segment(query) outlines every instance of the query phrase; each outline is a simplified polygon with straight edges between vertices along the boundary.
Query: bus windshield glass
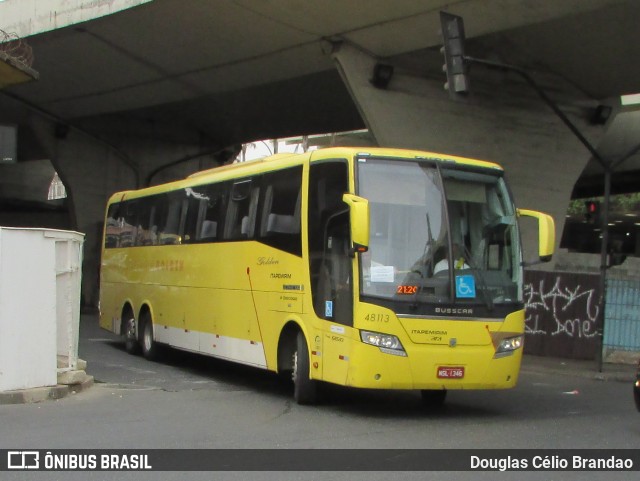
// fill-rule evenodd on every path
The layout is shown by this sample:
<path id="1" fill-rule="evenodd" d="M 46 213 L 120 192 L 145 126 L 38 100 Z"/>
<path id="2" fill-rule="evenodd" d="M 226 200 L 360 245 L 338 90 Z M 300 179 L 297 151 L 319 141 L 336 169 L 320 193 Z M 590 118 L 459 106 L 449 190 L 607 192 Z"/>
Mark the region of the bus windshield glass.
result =
<path id="1" fill-rule="evenodd" d="M 358 193 L 370 201 L 370 243 L 368 252 L 361 254 L 361 294 L 371 300 L 397 301 L 418 304 L 438 303 L 493 306 L 501 304 L 511 304 L 522 301 L 522 277 L 520 243 L 514 206 L 502 176 L 489 170 L 485 173 L 478 169 L 466 170 L 458 164 L 453 169 L 443 162 L 438 169 L 435 162 L 361 158 L 358 162 Z"/>

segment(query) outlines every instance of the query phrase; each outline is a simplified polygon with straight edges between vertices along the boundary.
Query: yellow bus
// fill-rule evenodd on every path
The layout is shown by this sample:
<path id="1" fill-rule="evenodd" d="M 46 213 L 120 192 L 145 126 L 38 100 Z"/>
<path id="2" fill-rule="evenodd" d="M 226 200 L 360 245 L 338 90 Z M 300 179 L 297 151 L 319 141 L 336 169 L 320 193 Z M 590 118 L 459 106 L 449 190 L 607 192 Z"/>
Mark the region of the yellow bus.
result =
<path id="1" fill-rule="evenodd" d="M 123 336 L 127 351 L 153 359 L 165 345 L 286 374 L 292 378 L 297 403 L 315 403 L 319 381 L 361 388 L 420 390 L 426 404 L 442 404 L 449 389 L 506 389 L 515 386 L 520 368 L 524 330 L 523 265 L 518 217 L 524 215 L 537 218 L 540 259 L 549 259 L 554 249 L 554 223 L 549 215 L 515 208 L 501 168 L 494 163 L 420 151 L 374 148 L 328 148 L 301 154 L 281 154 L 258 161 L 235 164 L 193 174 L 182 181 L 112 195 L 107 205 L 101 266 L 100 327 Z"/>

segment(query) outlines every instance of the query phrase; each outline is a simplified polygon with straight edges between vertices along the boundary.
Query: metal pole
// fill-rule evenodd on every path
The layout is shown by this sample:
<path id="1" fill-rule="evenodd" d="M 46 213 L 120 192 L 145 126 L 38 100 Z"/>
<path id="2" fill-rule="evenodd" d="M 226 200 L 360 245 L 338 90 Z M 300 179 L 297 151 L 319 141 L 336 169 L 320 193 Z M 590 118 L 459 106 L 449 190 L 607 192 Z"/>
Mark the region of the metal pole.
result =
<path id="1" fill-rule="evenodd" d="M 598 363 L 598 371 L 602 373 L 603 363 L 604 334 L 605 320 L 606 298 L 606 275 L 608 264 L 609 228 L 608 230 L 611 186 L 611 178 L 612 170 L 608 164 L 604 173 L 604 198 L 601 215 L 602 227 L 601 253 L 600 258 L 600 293 L 601 295 L 599 305 L 600 324 L 597 331 L 598 343 L 596 355 Z"/>

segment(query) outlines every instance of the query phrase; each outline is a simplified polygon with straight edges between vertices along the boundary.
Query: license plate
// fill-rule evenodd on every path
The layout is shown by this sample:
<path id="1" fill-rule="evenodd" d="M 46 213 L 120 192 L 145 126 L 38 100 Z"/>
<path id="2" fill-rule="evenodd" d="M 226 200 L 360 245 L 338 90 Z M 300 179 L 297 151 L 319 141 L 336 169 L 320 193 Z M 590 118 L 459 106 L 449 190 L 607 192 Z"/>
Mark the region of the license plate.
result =
<path id="1" fill-rule="evenodd" d="M 464 371 L 465 371 L 464 367 L 444 367 L 442 366 L 437 368 L 437 377 L 441 379 L 460 379 L 464 377 Z"/>

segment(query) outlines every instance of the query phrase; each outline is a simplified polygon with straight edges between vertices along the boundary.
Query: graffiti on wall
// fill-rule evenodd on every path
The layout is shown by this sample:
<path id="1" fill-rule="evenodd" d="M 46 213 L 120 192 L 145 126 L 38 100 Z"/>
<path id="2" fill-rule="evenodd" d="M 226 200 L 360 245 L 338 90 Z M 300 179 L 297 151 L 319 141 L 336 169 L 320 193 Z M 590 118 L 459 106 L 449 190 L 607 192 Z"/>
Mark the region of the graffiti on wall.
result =
<path id="1" fill-rule="evenodd" d="M 525 312 L 525 331 L 527 339 L 525 343 L 526 352 L 538 354 L 583 358 L 591 356 L 594 351 L 598 337 L 598 325 L 600 321 L 599 290 L 598 277 L 593 275 L 540 272 L 527 272 L 524 290 Z"/>
<path id="2" fill-rule="evenodd" d="M 580 285 L 570 286 L 565 284 L 560 276 L 556 276 L 555 281 L 552 286 L 545 284 L 545 279 L 540 280 L 537 285 L 530 283 L 526 284 L 524 292 L 526 315 L 526 333 L 532 335 L 548 334 L 554 336 L 563 334 L 573 338 L 590 338 L 597 335 L 596 326 L 599 312 L 598 297 L 595 288 L 586 288 Z M 555 324 L 549 332 L 549 318 L 553 320 Z M 543 317 L 547 319 L 543 324 Z"/>

